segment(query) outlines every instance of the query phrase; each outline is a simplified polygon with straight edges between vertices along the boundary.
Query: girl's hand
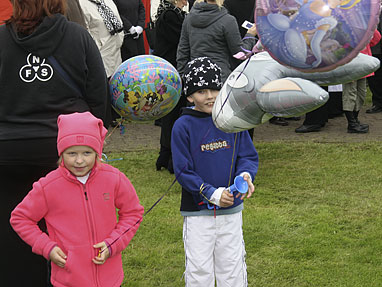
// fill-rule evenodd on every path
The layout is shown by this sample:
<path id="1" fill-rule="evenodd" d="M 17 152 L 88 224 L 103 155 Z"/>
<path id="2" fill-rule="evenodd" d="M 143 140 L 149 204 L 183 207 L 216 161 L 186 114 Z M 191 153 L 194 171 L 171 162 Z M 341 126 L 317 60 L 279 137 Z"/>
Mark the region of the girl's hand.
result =
<path id="1" fill-rule="evenodd" d="M 96 249 L 100 249 L 96 252 L 98 252 L 98 255 L 92 259 L 93 263 L 100 265 L 104 264 L 107 258 L 109 258 L 110 255 L 109 250 L 106 243 L 103 241 L 92 246 Z"/>
<path id="2" fill-rule="evenodd" d="M 50 260 L 54 263 L 59 267 L 64 268 L 65 266 L 67 257 L 63 251 L 57 246 L 55 246 L 52 250 L 49 255 Z"/>
<path id="3" fill-rule="evenodd" d="M 245 196 L 248 198 L 253 194 L 254 190 L 254 186 L 251 180 L 249 175 L 248 174 L 244 174 L 243 176 L 244 180 L 246 180 L 248 185 L 248 189 L 247 193 L 243 194 L 239 193 L 236 195 L 236 199 L 237 198 L 241 196 L 241 200 L 244 200 Z"/>

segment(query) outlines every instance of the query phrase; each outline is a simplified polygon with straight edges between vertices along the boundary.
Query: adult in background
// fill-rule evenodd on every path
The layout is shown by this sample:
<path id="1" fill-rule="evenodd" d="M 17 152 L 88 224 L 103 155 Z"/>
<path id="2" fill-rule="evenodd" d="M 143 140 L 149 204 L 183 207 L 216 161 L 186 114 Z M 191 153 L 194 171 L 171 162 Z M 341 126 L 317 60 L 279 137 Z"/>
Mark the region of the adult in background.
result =
<path id="1" fill-rule="evenodd" d="M 255 0 L 225 0 L 224 5 L 231 15 L 232 15 L 236 18 L 239 29 L 242 38 L 247 33 L 247 29 L 242 27 L 243 22 L 246 21 L 253 23 L 255 22 L 254 19 Z"/>
<path id="2" fill-rule="evenodd" d="M 366 133 L 370 130 L 368 124 L 361 124 L 358 118 L 358 114 L 364 103 L 366 97 L 367 91 L 367 82 L 366 78 L 374 76 L 374 72 L 360 79 L 352 81 L 348 83 L 343 84 L 343 95 L 342 99 L 343 105 L 343 109 L 348 122 L 347 131 L 349 133 Z M 381 35 L 379 31 L 375 30 L 372 38 L 365 48 L 359 53 L 362 53 L 371 56 L 371 47 L 376 45 L 381 39 Z"/>
<path id="3" fill-rule="evenodd" d="M 0 1 L 0 25 L 4 24 L 4 21 L 8 19 L 9 19 L 10 15 L 11 17 L 12 11 L 12 5 L 10 1 L 8 0 L 4 0 Z"/>
<path id="4" fill-rule="evenodd" d="M 224 83 L 233 69 L 230 59 L 239 52 L 243 52 L 243 49 L 251 50 L 255 43 L 254 37 L 257 33 L 255 25 L 247 33 L 248 38 L 242 41 L 236 19 L 228 13 L 227 9 L 223 6 L 224 0 L 197 0 L 184 22 L 182 28 L 181 36 L 177 52 L 177 65 L 178 71 L 182 74 L 188 62 L 193 59 L 204 56 L 208 57 L 222 69 L 222 79 Z"/>
<path id="5" fill-rule="evenodd" d="M 380 68 L 374 73 L 376 74 L 372 77 L 368 77 L 367 80 L 369 87 L 369 88 L 372 93 L 372 107 L 366 110 L 366 113 L 370 113 L 370 114 L 382 112 L 382 69 Z M 377 58 L 382 62 L 382 47 L 380 42 L 379 42 L 375 46 L 371 47 L 372 56 L 376 57 Z M 382 32 L 382 14 L 380 14 L 379 22 L 377 28 L 377 29 L 381 34 Z"/>
<path id="6" fill-rule="evenodd" d="M 67 0 L 67 5 L 66 16 L 69 21 L 72 21 L 77 23 L 86 28 L 85 17 L 82 10 L 78 0 Z"/>
<path id="7" fill-rule="evenodd" d="M 254 23 L 255 0 L 224 0 L 224 6 L 232 16 L 234 16 L 237 22 L 241 37 L 244 37 L 247 33 L 248 29 L 242 27 L 243 21 L 248 21 Z M 241 62 L 240 60 L 235 58 L 231 58 L 231 66 L 234 70 Z M 253 128 L 248 130 L 249 133 L 252 139 L 253 138 L 254 130 Z M 276 118 L 281 120 L 283 118 L 273 117 L 270 122 Z"/>
<path id="8" fill-rule="evenodd" d="M 295 133 L 300 133 L 319 132 L 326 124 L 329 118 L 329 101 L 326 102 L 326 103 L 317 109 L 314 110 L 310 112 L 306 113 L 305 118 L 303 124 L 299 127 L 295 129 Z M 324 90 L 328 91 L 328 87 L 326 86 L 321 86 Z"/>
<path id="9" fill-rule="evenodd" d="M 85 19 L 86 27 L 90 34 L 93 38 L 101 54 L 107 77 L 110 78 L 114 72 L 122 62 L 120 50 L 124 39 L 123 26 L 122 21 L 115 3 L 111 0 L 79 0 Z"/>
<path id="10" fill-rule="evenodd" d="M 187 4 L 187 0 L 161 0 L 156 15 L 156 38 L 154 54 L 170 62 L 175 67 L 177 66 L 176 57 L 177 49 L 180 37 L 183 22 L 186 15 L 186 12 L 182 10 Z M 160 148 L 159 156 L 156 162 L 156 169 L 159 170 L 163 167 L 168 169 L 173 174 L 173 168 L 171 152 L 171 134 L 174 123 L 180 114 L 180 109 L 186 105 L 185 97 L 181 97 L 175 108 L 168 114 L 160 119 L 161 123 Z"/>
<path id="11" fill-rule="evenodd" d="M 108 79 L 112 76 L 115 71 L 122 62 L 121 49 L 124 39 L 124 34 L 122 21 L 117 8 L 113 0 L 79 0 L 85 19 L 86 27 L 89 32 L 95 41 L 100 52 L 104 65 L 106 73 Z M 109 107 L 108 111 L 107 122 L 111 122 L 113 126 L 115 125 L 114 120 L 120 116 L 115 111 L 111 109 L 111 97 L 108 93 L 108 101 L 107 106 Z"/>
<path id="12" fill-rule="evenodd" d="M 144 43 L 143 37 L 142 33 L 145 26 L 145 9 L 143 4 L 141 0 L 114 0 L 117 7 L 120 15 L 122 19 L 125 32 L 125 36 L 121 50 L 122 58 L 123 61 L 135 56 L 145 54 Z"/>
<path id="13" fill-rule="evenodd" d="M 57 136 L 57 118 L 59 114 L 89 111 L 95 116 L 104 120 L 106 113 L 107 80 L 99 50 L 88 32 L 78 24 L 69 21 L 64 17 L 65 9 L 65 0 L 13 0 L 13 15 L 0 29 L 0 169 L 1 195 L 0 212 L 1 246 L 3 246 L 3 259 L 0 264 L 1 281 L 12 286 L 47 286 L 47 275 L 46 260 L 30 252 L 30 247 L 20 240 L 9 224 L 10 213 L 32 188 L 32 183 L 50 171 L 56 168 L 57 156 L 56 140 Z"/>

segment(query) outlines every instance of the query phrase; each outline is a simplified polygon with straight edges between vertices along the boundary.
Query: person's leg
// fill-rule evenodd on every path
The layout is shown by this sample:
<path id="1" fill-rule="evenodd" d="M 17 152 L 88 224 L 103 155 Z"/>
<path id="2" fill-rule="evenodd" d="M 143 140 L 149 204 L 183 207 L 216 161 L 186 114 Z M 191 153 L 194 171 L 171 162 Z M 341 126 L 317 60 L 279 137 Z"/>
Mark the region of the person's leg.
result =
<path id="1" fill-rule="evenodd" d="M 356 118 L 354 112 L 356 108 L 357 96 L 358 91 L 357 90 L 357 81 L 352 81 L 352 82 L 344 84 L 343 85 L 343 109 L 348 122 L 347 131 L 349 133 L 366 133 L 368 130 L 368 128 L 362 127 Z"/>
<path id="2" fill-rule="evenodd" d="M 340 91 L 336 92 L 329 92 L 328 109 L 328 117 L 331 118 L 337 117 L 339 116 L 343 116 L 342 99 L 342 92 Z"/>
<path id="3" fill-rule="evenodd" d="M 358 80 L 357 81 L 357 96 L 356 100 L 355 107 L 354 111 L 360 111 L 364 104 L 367 92 L 367 82 L 366 78 L 362 78 Z"/>
<path id="4" fill-rule="evenodd" d="M 343 105 L 343 109 L 346 113 L 346 111 L 351 111 L 352 113 L 355 109 L 357 96 L 357 80 L 354 80 L 354 81 L 344 84 L 343 85 L 343 95 L 342 99 Z"/>
<path id="5" fill-rule="evenodd" d="M 126 61 L 126 60 L 139 54 L 137 48 L 137 44 L 135 40 L 130 36 L 126 36 L 124 39 L 123 44 L 121 48 L 121 53 L 122 61 Z"/>
<path id="6" fill-rule="evenodd" d="M 215 230 L 215 218 L 212 216 L 184 216 L 183 231 L 183 238 L 185 254 L 185 270 L 184 275 L 186 287 L 215 287 L 214 264 L 214 260 Z"/>
<path id="7" fill-rule="evenodd" d="M 17 165 L 11 166 L 0 166 L 0 178 L 1 186 L 0 191 L 2 200 L 0 201 L 1 225 L 1 245 L 5 254 L 4 259 L 0 261 L 0 268 L 2 275 L 2 282 L 12 282 L 12 286 L 47 286 L 47 262 L 42 256 L 34 254 L 31 247 L 24 242 L 20 238 L 12 228 L 9 222 L 10 216 L 12 211 L 23 199 L 32 188 L 32 184 L 41 177 L 46 175 L 52 168 L 49 167 Z"/>
<path id="8" fill-rule="evenodd" d="M 247 271 L 245 259 L 246 255 L 242 229 L 242 212 L 238 212 L 238 213 L 226 215 L 221 215 L 216 217 L 217 223 L 217 235 L 215 249 L 215 272 L 217 287 L 226 287 L 231 286 L 240 287 L 244 287 L 248 285 L 247 280 Z"/>
<path id="9" fill-rule="evenodd" d="M 322 127 L 324 127 L 328 119 L 328 102 L 322 106 L 310 112 L 309 112 L 305 115 L 305 119 L 302 126 L 296 128 L 295 132 L 298 133 L 316 132 L 321 130 Z"/>
<path id="10" fill-rule="evenodd" d="M 156 169 L 159 170 L 163 167 L 168 169 L 170 173 L 174 173 L 172 161 L 171 146 L 171 138 L 172 128 L 175 122 L 179 117 L 182 108 L 186 106 L 186 102 L 185 97 L 181 97 L 177 104 L 171 112 L 165 116 L 161 118 L 161 124 L 160 145 L 160 149 L 159 156 L 156 163 Z"/>
<path id="11" fill-rule="evenodd" d="M 374 76 L 368 77 L 367 79 L 370 91 L 371 91 L 372 95 L 372 107 L 366 110 L 366 113 L 377 113 L 382 112 L 382 69 L 381 67 L 375 72 Z M 373 56 L 378 58 L 381 62 L 382 60 L 382 55 L 373 55 Z"/>
<path id="12" fill-rule="evenodd" d="M 355 108 L 353 112 L 354 116 L 355 119 L 360 126 L 361 129 L 367 131 L 369 130 L 369 125 L 360 123 L 359 119 L 358 118 L 359 111 L 360 111 L 364 103 L 366 97 L 367 91 L 367 82 L 366 78 L 362 78 L 357 81 L 357 96 Z"/>

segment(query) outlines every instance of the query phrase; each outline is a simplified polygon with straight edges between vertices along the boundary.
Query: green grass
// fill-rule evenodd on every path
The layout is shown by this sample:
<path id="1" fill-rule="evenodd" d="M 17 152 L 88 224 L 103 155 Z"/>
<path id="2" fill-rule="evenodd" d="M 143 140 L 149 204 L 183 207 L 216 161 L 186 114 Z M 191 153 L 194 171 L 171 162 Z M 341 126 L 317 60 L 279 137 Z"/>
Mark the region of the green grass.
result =
<path id="1" fill-rule="evenodd" d="M 248 276 L 249 286 L 326 286 L 366 286 L 382 286 L 382 145 L 378 142 L 347 144 L 284 143 L 255 143 L 260 159 L 260 166 L 255 182 L 255 192 L 252 198 L 246 200 L 244 213 L 244 235 L 246 244 Z M 182 236 L 182 218 L 179 211 L 180 197 L 180 186 L 176 183 L 165 197 L 144 219 L 136 235 L 123 253 L 125 276 L 124 286 L 184 286 L 182 279 L 184 268 L 184 260 Z M 111 163 L 127 174 L 134 185 L 142 204 L 147 210 L 167 189 L 175 178 L 166 171 L 156 172 L 155 165 L 157 150 L 136 153 L 110 154 L 109 158 L 123 157 L 124 161 L 116 161 Z"/>

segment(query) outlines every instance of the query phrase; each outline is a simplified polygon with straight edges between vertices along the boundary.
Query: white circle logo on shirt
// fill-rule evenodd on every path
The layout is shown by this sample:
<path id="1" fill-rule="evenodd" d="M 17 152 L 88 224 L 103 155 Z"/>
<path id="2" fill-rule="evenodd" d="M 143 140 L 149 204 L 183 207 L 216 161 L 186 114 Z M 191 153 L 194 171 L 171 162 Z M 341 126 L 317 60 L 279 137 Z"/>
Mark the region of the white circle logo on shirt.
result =
<path id="1" fill-rule="evenodd" d="M 27 64 L 20 69 L 19 74 L 21 79 L 26 82 L 33 82 L 36 78 L 41 81 L 47 81 L 51 78 L 53 74 L 53 70 L 51 66 L 50 65 L 45 63 L 45 59 L 41 59 L 41 58 L 30 53 L 27 57 Z"/>

